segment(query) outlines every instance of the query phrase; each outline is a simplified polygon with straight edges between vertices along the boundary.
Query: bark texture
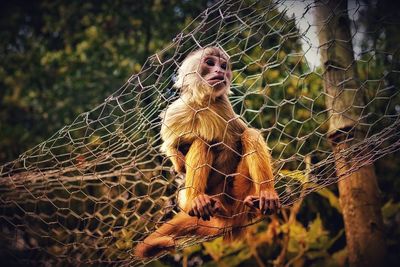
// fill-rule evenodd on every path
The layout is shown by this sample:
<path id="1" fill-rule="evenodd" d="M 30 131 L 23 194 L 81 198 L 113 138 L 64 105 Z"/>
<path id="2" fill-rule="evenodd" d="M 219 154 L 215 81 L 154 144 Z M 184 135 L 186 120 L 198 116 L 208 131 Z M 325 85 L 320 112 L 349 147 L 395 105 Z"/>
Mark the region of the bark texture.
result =
<path id="1" fill-rule="evenodd" d="M 384 266 L 386 252 L 384 238 L 380 194 L 373 165 L 368 165 L 357 169 L 357 155 L 351 152 L 351 147 L 364 136 L 361 124 L 364 104 L 363 99 L 363 90 L 357 81 L 356 64 L 353 54 L 352 39 L 349 27 L 349 20 L 347 12 L 347 1 L 328 0 L 324 1 L 315 0 L 315 19 L 318 26 L 318 34 L 322 64 L 324 68 L 324 87 L 326 95 L 326 105 L 330 112 L 330 119 L 329 136 L 335 156 L 336 173 L 339 178 L 338 185 L 345 226 L 348 255 L 350 266 Z"/>

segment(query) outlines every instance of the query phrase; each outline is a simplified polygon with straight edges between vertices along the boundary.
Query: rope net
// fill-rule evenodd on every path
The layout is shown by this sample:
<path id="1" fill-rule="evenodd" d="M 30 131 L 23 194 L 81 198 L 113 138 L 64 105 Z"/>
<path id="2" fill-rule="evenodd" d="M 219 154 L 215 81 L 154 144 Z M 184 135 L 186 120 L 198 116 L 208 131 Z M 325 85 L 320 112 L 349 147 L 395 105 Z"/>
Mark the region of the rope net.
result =
<path id="1" fill-rule="evenodd" d="M 211 45 L 221 47 L 230 57 L 233 73 L 231 102 L 235 111 L 249 126 L 260 130 L 270 149 L 273 161 L 276 188 L 283 206 L 288 206 L 300 198 L 332 183 L 400 148 L 398 90 L 387 79 L 399 72 L 394 63 L 390 69 L 376 77 L 366 75 L 352 78 L 359 84 L 357 88 L 345 89 L 355 93 L 363 91 L 363 105 L 352 103 L 349 108 L 356 106 L 359 117 L 350 128 L 343 132 L 351 145 L 339 152 L 339 157 L 351 160 L 351 168 L 341 177 L 336 176 L 335 159 L 330 144 L 329 120 L 336 111 L 326 107 L 327 98 L 335 98 L 323 90 L 324 71 L 305 57 L 317 50 L 318 45 L 308 37 L 315 29 L 311 19 L 313 3 L 303 2 L 304 10 L 293 15 L 295 1 L 258 1 L 231 0 L 219 2 L 207 9 L 176 37 L 170 45 L 160 52 L 148 58 L 140 72 L 134 75 L 100 105 L 78 116 L 73 123 L 62 128 L 47 140 L 1 167 L 0 194 L 1 207 L 0 220 L 1 250 L 21 262 L 49 264 L 64 262 L 87 265 L 94 264 L 136 265 L 142 262 L 132 256 L 134 247 L 162 223 L 168 221 L 178 210 L 176 206 L 177 193 L 182 186 L 182 178 L 171 172 L 172 163 L 160 151 L 160 129 L 163 122 L 159 114 L 180 96 L 178 90 L 172 88 L 177 68 L 189 52 Z M 360 71 L 368 72 L 382 55 L 390 56 L 393 63 L 399 54 L 365 48 L 355 55 Z M 205 240 L 188 236 L 179 243 L 179 249 Z M 347 12 L 354 15 L 362 6 L 358 4 Z M 353 31 L 362 35 L 362 29 L 356 27 Z M 348 134 L 356 129 L 363 134 Z"/>

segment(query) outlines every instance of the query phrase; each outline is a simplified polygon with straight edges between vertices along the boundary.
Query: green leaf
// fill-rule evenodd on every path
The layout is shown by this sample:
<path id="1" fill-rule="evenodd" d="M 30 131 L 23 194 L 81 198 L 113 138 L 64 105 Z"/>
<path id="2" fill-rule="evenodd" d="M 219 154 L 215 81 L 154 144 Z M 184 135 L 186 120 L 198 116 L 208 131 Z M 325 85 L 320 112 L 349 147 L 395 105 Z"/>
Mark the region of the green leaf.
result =
<path id="1" fill-rule="evenodd" d="M 249 248 L 247 247 L 245 247 L 245 248 L 239 251 L 239 253 L 234 254 L 224 258 L 223 259 L 222 261 L 225 265 L 230 267 L 237 266 L 246 260 L 252 257 L 252 254 Z"/>
<path id="2" fill-rule="evenodd" d="M 203 244 L 207 253 L 213 258 L 216 260 L 220 259 L 226 256 L 233 254 L 235 254 L 246 246 L 243 242 L 235 242 L 228 244 L 224 242 L 222 237 L 221 237 L 209 242 L 207 242 Z"/>

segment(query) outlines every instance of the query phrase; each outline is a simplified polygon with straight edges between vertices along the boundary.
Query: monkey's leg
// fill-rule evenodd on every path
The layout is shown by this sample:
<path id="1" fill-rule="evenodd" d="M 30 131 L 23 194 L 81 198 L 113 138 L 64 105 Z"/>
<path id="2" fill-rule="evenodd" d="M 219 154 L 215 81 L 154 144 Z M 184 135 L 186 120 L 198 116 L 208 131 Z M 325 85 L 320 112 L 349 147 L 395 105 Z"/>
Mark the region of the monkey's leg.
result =
<path id="1" fill-rule="evenodd" d="M 262 190 L 274 188 L 274 180 L 273 173 L 270 161 L 270 156 L 265 142 L 261 134 L 257 130 L 249 128 L 245 130 L 242 136 L 243 159 L 246 163 L 250 176 L 253 180 L 256 189 L 256 193 L 258 193 Z"/>
<path id="2" fill-rule="evenodd" d="M 256 217 L 257 211 L 255 208 L 251 208 L 245 205 L 244 201 L 247 196 L 255 194 L 255 187 L 253 182 L 251 178 L 250 178 L 248 162 L 242 158 L 239 163 L 236 169 L 236 174 L 233 179 L 232 195 L 235 201 L 232 205 L 231 209 L 232 223 L 232 230 L 230 235 L 226 235 L 224 239 L 228 241 L 240 239 L 245 234 L 246 230 L 245 225 L 249 222 L 255 217 Z"/>
<path id="3" fill-rule="evenodd" d="M 250 177 L 249 168 L 247 161 L 242 158 L 239 163 L 236 170 L 236 174 L 234 178 L 233 185 L 233 194 L 234 198 L 238 201 L 242 201 L 250 194 L 254 194 L 255 192 L 255 188 L 253 183 Z"/>
<path id="4" fill-rule="evenodd" d="M 141 259 L 153 257 L 165 252 L 171 251 L 175 249 L 175 241 L 180 238 L 187 236 L 192 237 L 190 236 L 204 237 L 217 235 L 222 233 L 223 229 L 223 221 L 217 218 L 213 218 L 209 221 L 201 220 L 195 217 L 192 217 L 183 212 L 180 212 L 172 219 L 164 224 L 156 231 L 144 239 L 143 243 L 138 244 L 135 249 L 134 255 Z"/>
<path id="5" fill-rule="evenodd" d="M 206 194 L 206 190 L 209 177 L 214 159 L 214 153 L 210 150 L 210 146 L 204 141 L 198 138 L 193 141 L 186 155 L 185 160 L 186 175 L 185 178 L 185 196 L 186 202 L 184 207 L 182 207 L 184 211 L 189 212 L 192 207 L 193 201 L 198 195 Z M 201 217 L 205 216 L 201 213 Z"/>
<path id="6" fill-rule="evenodd" d="M 274 188 L 274 180 L 273 173 L 270 161 L 270 155 L 266 144 L 261 134 L 254 129 L 249 128 L 244 131 L 242 137 L 242 158 L 240 163 L 238 172 L 242 174 L 245 178 L 241 177 L 233 182 L 239 184 L 236 188 L 240 186 L 241 183 L 245 183 L 249 182 L 254 185 L 250 187 L 255 189 L 247 191 L 247 196 L 243 201 L 249 206 L 254 206 L 260 209 L 262 214 L 266 214 L 270 212 L 276 212 L 280 207 L 279 198 Z M 241 198 L 246 194 L 242 189 L 240 196 Z"/>

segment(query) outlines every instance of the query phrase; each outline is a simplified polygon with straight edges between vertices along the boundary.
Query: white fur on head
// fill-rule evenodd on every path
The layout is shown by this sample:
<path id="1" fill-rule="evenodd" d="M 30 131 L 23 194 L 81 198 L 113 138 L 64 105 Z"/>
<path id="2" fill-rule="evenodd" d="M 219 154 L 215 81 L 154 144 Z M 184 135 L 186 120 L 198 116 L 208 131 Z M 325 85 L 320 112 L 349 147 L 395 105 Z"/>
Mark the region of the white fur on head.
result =
<path id="1" fill-rule="evenodd" d="M 176 81 L 174 85 L 175 88 L 181 88 L 181 94 L 187 96 L 196 101 L 200 101 L 204 99 L 204 97 L 212 95 L 213 89 L 210 85 L 206 83 L 199 73 L 199 68 L 201 61 L 201 59 L 207 55 L 217 52 L 222 55 L 228 60 L 229 58 L 225 52 L 221 49 L 217 47 L 207 47 L 195 51 L 190 53 L 185 59 L 182 63 L 179 69 Z M 228 95 L 230 92 L 230 85 L 227 90 Z"/>

